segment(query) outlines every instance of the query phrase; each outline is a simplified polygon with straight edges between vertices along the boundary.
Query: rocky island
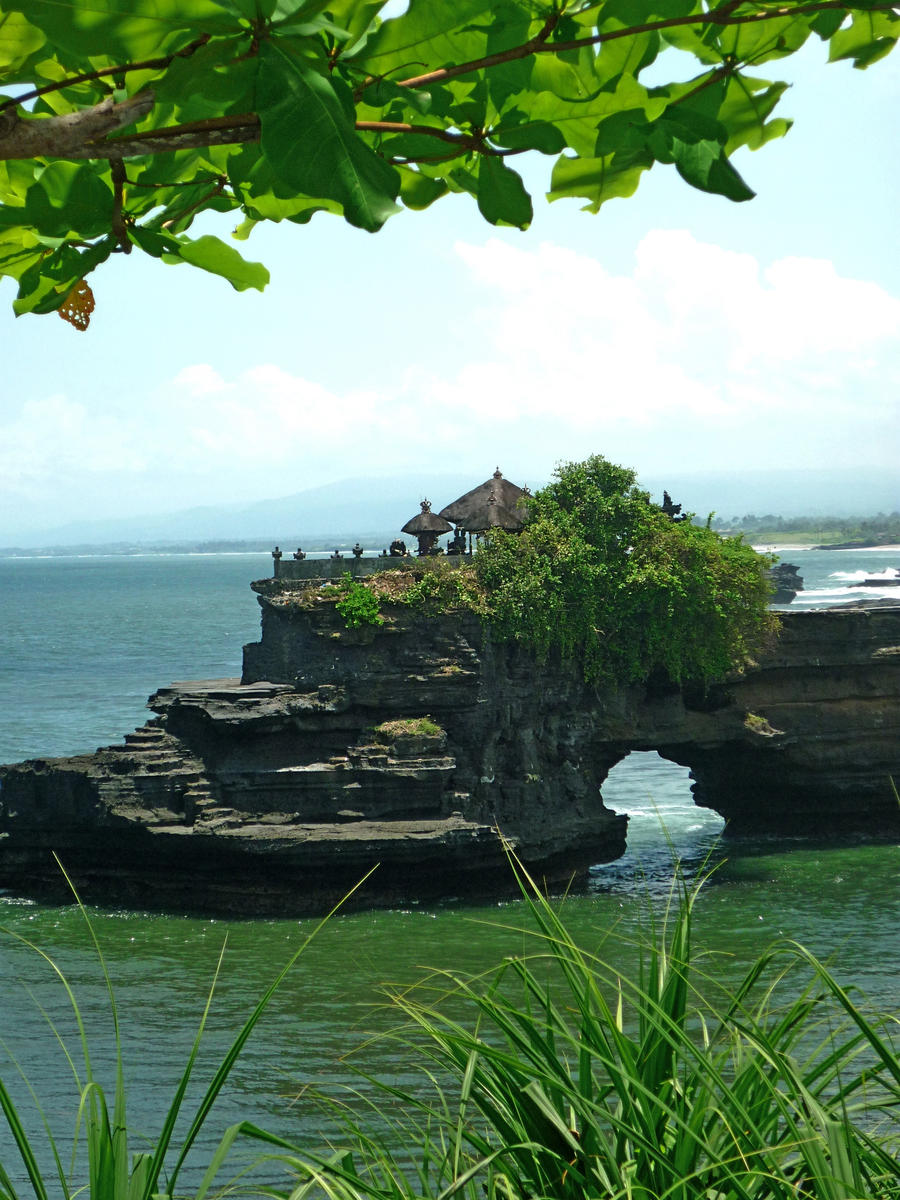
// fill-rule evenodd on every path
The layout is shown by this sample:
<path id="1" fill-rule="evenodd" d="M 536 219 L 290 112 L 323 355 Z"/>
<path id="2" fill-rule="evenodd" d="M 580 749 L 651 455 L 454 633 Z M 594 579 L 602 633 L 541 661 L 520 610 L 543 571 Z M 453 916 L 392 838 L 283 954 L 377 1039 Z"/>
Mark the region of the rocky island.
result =
<path id="1" fill-rule="evenodd" d="M 618 686 L 585 682 L 579 663 L 552 654 L 542 662 L 516 641 L 500 640 L 470 612 L 426 615 L 401 606 L 385 606 L 383 624 L 348 630 L 329 588 L 309 589 L 308 580 L 270 579 L 253 584 L 262 609 L 262 640 L 245 647 L 242 678 L 174 683 L 149 698 L 154 717 L 119 745 L 88 755 L 0 767 L 0 886 L 38 895 L 61 891 L 56 851 L 88 900 L 113 899 L 144 907 L 185 907 L 250 914 L 322 911 L 379 863 L 357 900 L 363 906 L 508 891 L 510 879 L 498 830 L 537 875 L 559 882 L 624 852 L 628 819 L 605 807 L 601 788 L 608 773 L 630 750 L 652 750 L 692 771 L 694 802 L 721 813 L 731 834 L 783 831 L 819 836 L 849 830 L 896 835 L 900 820 L 890 777 L 900 778 L 900 607 L 877 607 L 785 613 L 779 638 L 749 667 L 703 689 L 656 681 Z"/>

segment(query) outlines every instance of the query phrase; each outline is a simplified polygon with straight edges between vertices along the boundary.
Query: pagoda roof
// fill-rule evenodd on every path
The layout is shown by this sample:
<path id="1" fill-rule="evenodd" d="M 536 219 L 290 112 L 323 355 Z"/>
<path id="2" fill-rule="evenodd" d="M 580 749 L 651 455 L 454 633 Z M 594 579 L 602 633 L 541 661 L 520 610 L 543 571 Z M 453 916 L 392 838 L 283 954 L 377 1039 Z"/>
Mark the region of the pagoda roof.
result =
<path id="1" fill-rule="evenodd" d="M 440 510 L 440 516 L 473 532 L 496 527 L 511 529 L 522 529 L 525 512 L 522 500 L 528 493 L 525 489 L 504 478 L 498 467 L 491 478 L 471 490 Z M 486 508 L 493 495 L 494 519 L 483 524 L 492 513 Z M 502 516 L 502 520 L 495 519 Z"/>
<path id="2" fill-rule="evenodd" d="M 414 535 L 422 533 L 433 533 L 442 534 L 450 531 L 453 526 L 442 516 L 432 512 L 429 500 L 425 499 L 420 502 L 421 511 L 402 526 L 402 532 Z"/>
<path id="3" fill-rule="evenodd" d="M 498 528 L 513 532 L 521 531 L 524 526 L 524 521 L 517 511 L 512 510 L 500 502 L 495 494 L 491 493 L 486 499 L 470 508 L 468 514 L 461 523 L 461 529 L 471 533 L 481 533 Z M 519 511 L 523 511 L 520 505 Z"/>

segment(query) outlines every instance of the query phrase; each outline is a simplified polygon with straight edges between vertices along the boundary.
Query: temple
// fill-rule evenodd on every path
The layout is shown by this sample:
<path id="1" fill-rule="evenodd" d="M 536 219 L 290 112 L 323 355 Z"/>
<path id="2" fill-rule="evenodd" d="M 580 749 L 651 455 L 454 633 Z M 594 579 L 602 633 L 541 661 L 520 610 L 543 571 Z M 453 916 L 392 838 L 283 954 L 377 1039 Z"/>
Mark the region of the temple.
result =
<path id="1" fill-rule="evenodd" d="M 523 529 L 529 490 L 505 479 L 498 466 L 491 477 L 435 513 L 429 499 L 420 500 L 420 510 L 401 527 L 401 532 L 416 539 L 413 557 L 428 557 L 445 554 L 458 562 L 466 559 L 473 551 L 475 539 L 495 528 L 517 533 Z M 355 577 L 373 574 L 385 569 L 385 559 L 410 558 L 411 552 L 405 541 L 397 537 L 388 549 L 367 553 L 358 542 L 349 556 L 341 555 L 336 549 L 329 559 L 309 559 L 299 546 L 291 558 L 286 558 L 278 545 L 273 550 L 273 578 L 283 580 L 337 579 L 348 573 Z M 451 535 L 442 547 L 439 539 L 446 535 Z"/>

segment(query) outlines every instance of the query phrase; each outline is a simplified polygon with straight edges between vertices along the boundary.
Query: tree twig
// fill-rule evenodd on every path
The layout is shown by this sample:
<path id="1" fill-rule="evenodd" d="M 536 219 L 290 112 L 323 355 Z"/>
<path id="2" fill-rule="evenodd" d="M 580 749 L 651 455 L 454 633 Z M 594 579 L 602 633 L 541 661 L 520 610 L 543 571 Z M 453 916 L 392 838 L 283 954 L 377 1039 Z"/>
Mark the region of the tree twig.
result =
<path id="1" fill-rule="evenodd" d="M 50 93 L 109 76 L 121 75 L 138 70 L 147 70 L 166 69 L 177 57 L 189 57 L 210 40 L 211 35 L 203 34 L 185 47 L 169 55 L 147 60 L 98 69 L 38 87 L 19 96 L 6 99 L 0 103 L 0 112 L 7 108 L 17 106 Z"/>
<path id="2" fill-rule="evenodd" d="M 223 192 L 228 182 L 227 176 L 219 176 L 215 186 L 179 213 L 164 222 L 162 227 L 168 229 L 182 221 L 186 217 L 203 206 L 209 201 Z"/>
<path id="3" fill-rule="evenodd" d="M 577 39 L 536 44 L 537 39 L 485 57 L 398 81 L 397 86 L 413 88 L 446 81 L 477 70 L 543 53 L 558 53 L 583 49 L 643 33 L 650 33 L 672 28 L 695 26 L 718 25 L 727 27 L 758 23 L 769 20 L 789 18 L 813 13 L 847 9 L 852 6 L 845 0 L 809 0 L 809 2 L 790 5 L 744 14 L 735 14 L 731 4 L 724 4 L 718 9 L 658 20 Z M 884 3 L 867 6 L 866 11 L 898 12 L 897 3 Z"/>
<path id="4" fill-rule="evenodd" d="M 114 199 L 111 226 L 112 231 L 122 251 L 126 254 L 131 254 L 132 245 L 127 233 L 124 217 L 124 188 L 126 181 L 126 173 L 123 161 L 119 159 L 111 162 L 111 173 L 114 189 Z"/>

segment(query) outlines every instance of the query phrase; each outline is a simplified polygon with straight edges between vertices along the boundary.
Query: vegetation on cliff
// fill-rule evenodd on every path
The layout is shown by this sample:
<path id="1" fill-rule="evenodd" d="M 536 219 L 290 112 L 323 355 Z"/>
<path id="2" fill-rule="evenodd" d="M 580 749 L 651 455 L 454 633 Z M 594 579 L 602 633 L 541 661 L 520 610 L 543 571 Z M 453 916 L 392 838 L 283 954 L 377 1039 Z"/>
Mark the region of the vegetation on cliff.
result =
<path id="1" fill-rule="evenodd" d="M 767 609 L 772 590 L 764 575 L 772 559 L 759 555 L 739 537 L 723 537 L 688 520 L 675 520 L 637 487 L 635 472 L 596 455 L 582 462 L 559 465 L 551 483 L 528 499 L 525 526 L 520 535 L 495 530 L 482 539 L 472 564 L 455 568 L 439 559 L 417 560 L 412 570 L 386 572 L 354 586 L 354 595 L 368 590 L 378 603 L 397 603 L 430 613 L 466 609 L 480 614 L 498 637 L 522 642 L 542 658 L 553 652 L 579 662 L 587 680 L 641 681 L 661 672 L 675 682 L 717 678 L 747 661 L 777 629 L 777 620 Z M 369 611 L 374 624 L 379 606 L 354 602 L 354 615 Z M 349 603 L 347 584 L 338 608 Z"/>
<path id="2" fill-rule="evenodd" d="M 755 653 L 777 625 L 767 606 L 772 591 L 763 574 L 770 560 L 757 554 L 739 538 L 725 538 L 688 520 L 674 520 L 637 487 L 635 473 L 595 455 L 583 462 L 559 465 L 553 481 L 530 500 L 526 528 L 521 535 L 493 532 L 475 558 L 475 571 L 486 592 L 491 623 L 502 635 L 525 642 L 542 655 L 552 650 L 581 661 L 587 679 L 641 680 L 662 671 L 674 682 L 720 677 Z"/>
<path id="3" fill-rule="evenodd" d="M 340 613 L 349 629 L 359 628 L 368 625 L 383 625 L 383 618 L 380 614 L 378 600 L 371 590 L 360 583 L 354 582 L 348 572 L 340 585 L 342 594 L 336 602 L 336 609 Z"/>
<path id="4" fill-rule="evenodd" d="M 441 736 L 444 732 L 441 726 L 436 723 L 432 717 L 427 715 L 422 717 L 400 718 L 383 722 L 374 728 L 374 734 L 377 741 L 388 744 L 398 738 L 436 738 Z"/>

